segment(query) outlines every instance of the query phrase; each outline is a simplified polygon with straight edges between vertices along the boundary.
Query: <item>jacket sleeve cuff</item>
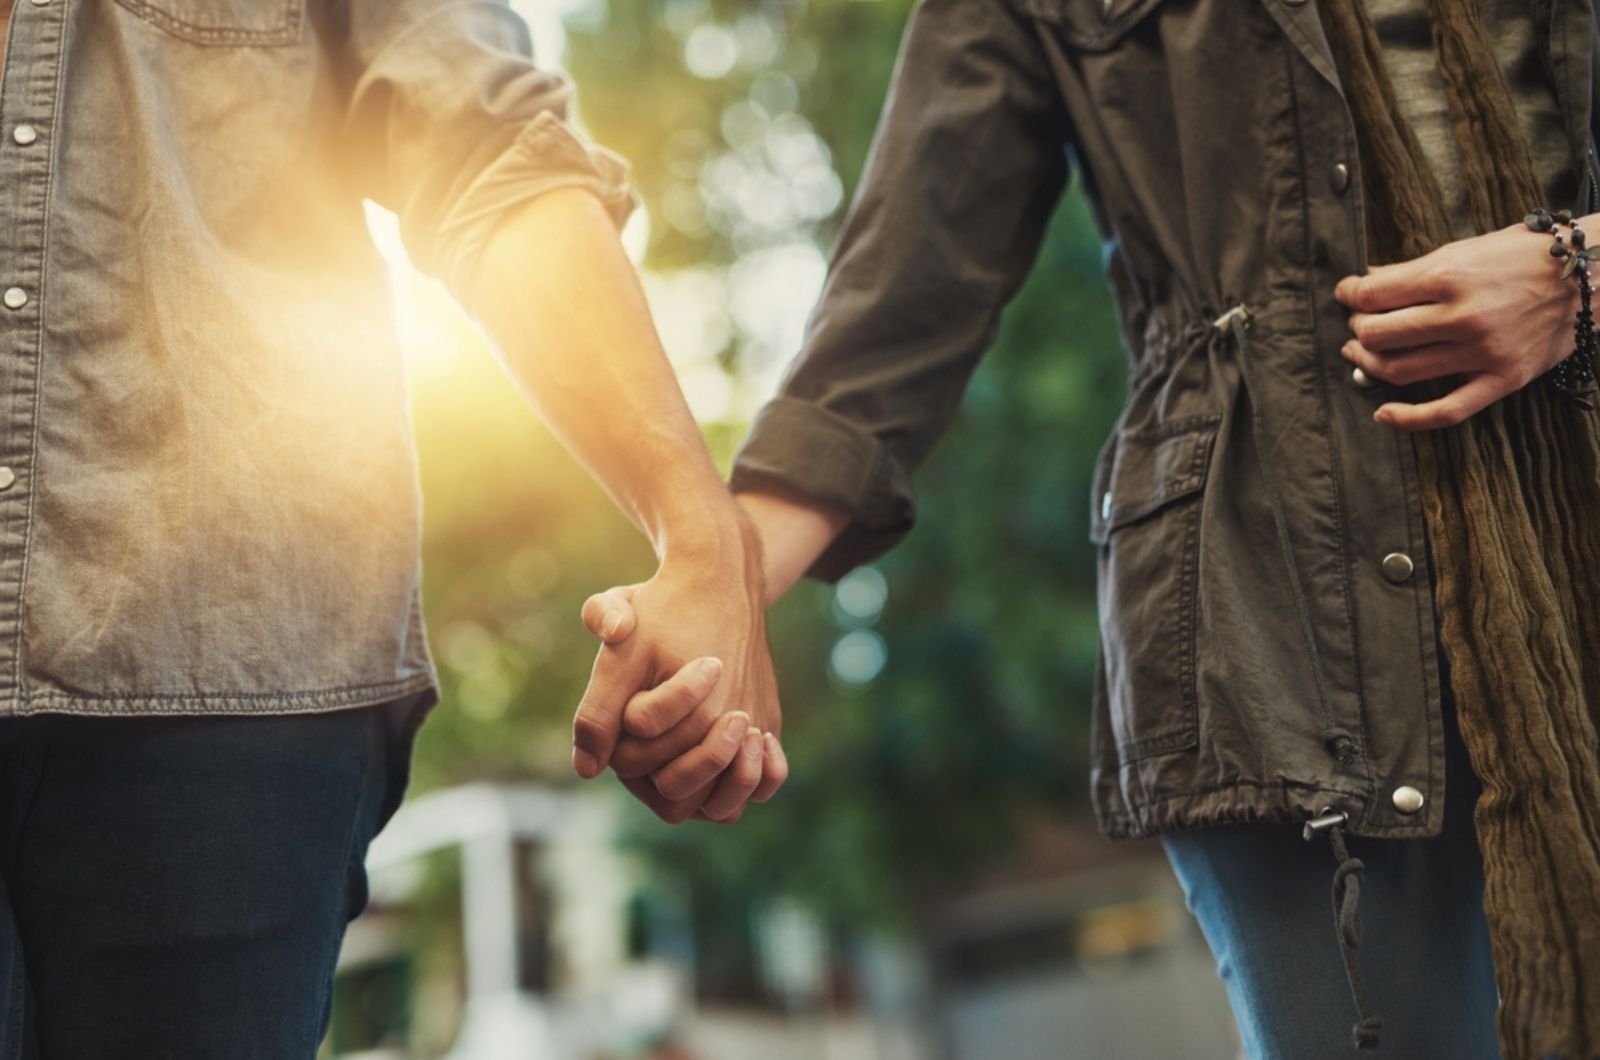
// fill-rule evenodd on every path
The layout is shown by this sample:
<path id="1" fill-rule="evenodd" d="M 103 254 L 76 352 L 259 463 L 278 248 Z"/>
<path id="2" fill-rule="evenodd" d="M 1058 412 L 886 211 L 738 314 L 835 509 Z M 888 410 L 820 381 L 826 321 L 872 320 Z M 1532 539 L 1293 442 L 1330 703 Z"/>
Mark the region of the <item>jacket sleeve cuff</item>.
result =
<path id="1" fill-rule="evenodd" d="M 852 521 L 806 573 L 808 577 L 831 583 L 861 564 L 872 561 L 898 543 L 912 527 L 915 517 L 915 499 L 907 472 L 880 440 L 839 415 L 809 402 L 779 396 L 762 409 L 732 466 L 731 485 L 735 491 L 772 488 L 824 502 L 848 512 Z"/>
<path id="2" fill-rule="evenodd" d="M 461 290 L 490 235 L 507 212 L 551 190 L 568 187 L 583 187 L 598 197 L 620 230 L 639 202 L 627 183 L 628 165 L 621 157 L 602 147 L 586 143 L 565 119 L 547 110 L 529 121 L 510 145 L 475 178 L 440 223 L 433 241 L 434 259 L 426 269 L 441 278 L 451 290 Z"/>

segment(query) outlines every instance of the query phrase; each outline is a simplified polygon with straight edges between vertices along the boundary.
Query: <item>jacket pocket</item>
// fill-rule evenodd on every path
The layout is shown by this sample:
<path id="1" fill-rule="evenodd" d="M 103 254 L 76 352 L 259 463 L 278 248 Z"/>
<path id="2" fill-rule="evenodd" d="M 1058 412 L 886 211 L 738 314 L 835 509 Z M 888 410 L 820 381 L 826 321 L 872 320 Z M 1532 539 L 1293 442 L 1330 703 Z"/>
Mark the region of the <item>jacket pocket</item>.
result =
<path id="1" fill-rule="evenodd" d="M 1089 535 L 1098 548 L 1098 601 L 1109 715 L 1120 761 L 1194 748 L 1198 738 L 1195 659 L 1201 497 L 1221 416 L 1210 415 L 1177 419 L 1152 430 L 1120 431 L 1109 439 L 1098 460 Z"/>
<path id="2" fill-rule="evenodd" d="M 298 41 L 304 19 L 305 0 L 117 0 L 124 9 L 175 37 L 194 44 L 214 46 L 287 45 Z"/>
<path id="3" fill-rule="evenodd" d="M 1077 48 L 1088 51 L 1098 51 L 1110 49 L 1131 28 L 1164 0 L 1016 0 L 1019 10 L 1031 16 L 1060 26 L 1064 37 Z"/>

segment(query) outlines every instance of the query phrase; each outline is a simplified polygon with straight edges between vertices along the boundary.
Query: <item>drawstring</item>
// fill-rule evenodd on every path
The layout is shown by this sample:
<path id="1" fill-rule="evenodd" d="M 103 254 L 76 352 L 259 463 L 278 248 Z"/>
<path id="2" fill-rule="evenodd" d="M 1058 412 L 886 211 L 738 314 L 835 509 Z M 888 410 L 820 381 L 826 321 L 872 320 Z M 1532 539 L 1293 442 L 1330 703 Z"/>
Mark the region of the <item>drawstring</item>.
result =
<path id="1" fill-rule="evenodd" d="M 1342 826 L 1348 819 L 1348 814 L 1330 809 L 1305 825 L 1303 836 L 1308 841 L 1313 841 L 1318 831 L 1326 829 L 1331 847 L 1338 864 L 1333 877 L 1332 900 L 1337 942 L 1359 1019 L 1352 1029 L 1354 1045 L 1360 1050 L 1373 1050 L 1378 1046 L 1382 1025 L 1381 1018 L 1372 1014 L 1364 979 L 1360 970 L 1357 951 L 1362 939 L 1362 927 L 1359 911 L 1360 892 L 1365 870 L 1364 862 L 1348 853 Z"/>

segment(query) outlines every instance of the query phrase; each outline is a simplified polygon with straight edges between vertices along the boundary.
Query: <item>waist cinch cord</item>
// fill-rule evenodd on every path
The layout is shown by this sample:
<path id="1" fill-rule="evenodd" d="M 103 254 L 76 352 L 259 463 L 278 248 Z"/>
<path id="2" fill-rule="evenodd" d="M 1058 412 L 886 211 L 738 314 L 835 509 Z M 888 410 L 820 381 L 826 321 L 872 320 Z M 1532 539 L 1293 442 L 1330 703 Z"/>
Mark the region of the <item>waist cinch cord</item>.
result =
<path id="1" fill-rule="evenodd" d="M 1328 808 L 1304 826 L 1303 838 L 1314 842 L 1319 831 L 1326 831 L 1337 864 L 1332 881 L 1332 902 L 1336 936 L 1347 979 L 1359 1018 L 1352 1030 L 1354 1045 L 1361 1050 L 1372 1050 L 1378 1046 L 1383 1019 L 1373 1014 L 1359 963 L 1358 950 L 1362 937 L 1359 903 L 1365 868 L 1364 861 L 1349 854 L 1342 828 L 1348 820 L 1348 813 Z"/>
<path id="2" fill-rule="evenodd" d="M 1357 956 L 1362 936 L 1359 903 L 1365 863 L 1349 854 L 1343 831 L 1349 820 L 1349 813 L 1328 807 L 1304 826 L 1303 836 L 1309 843 L 1325 830 L 1337 863 L 1332 882 L 1332 900 L 1336 938 L 1359 1020 L 1352 1028 L 1352 1040 L 1359 1051 L 1378 1048 L 1383 1020 L 1373 1014 Z M 1349 733 L 1334 724 L 1328 713 L 1328 699 L 1318 661 L 1309 608 L 1289 541 L 1288 520 L 1277 472 L 1270 461 L 1262 461 L 1262 471 L 1302 629 L 1324 711 L 1324 740 L 1340 762 L 1345 764 L 1359 752 Z M 1257 396 L 1248 332 L 1252 323 L 1250 310 L 1241 302 L 1212 321 L 1213 335 L 1231 337 L 1245 386 L 1252 392 L 1253 425 L 1258 439 L 1269 436 Z"/>

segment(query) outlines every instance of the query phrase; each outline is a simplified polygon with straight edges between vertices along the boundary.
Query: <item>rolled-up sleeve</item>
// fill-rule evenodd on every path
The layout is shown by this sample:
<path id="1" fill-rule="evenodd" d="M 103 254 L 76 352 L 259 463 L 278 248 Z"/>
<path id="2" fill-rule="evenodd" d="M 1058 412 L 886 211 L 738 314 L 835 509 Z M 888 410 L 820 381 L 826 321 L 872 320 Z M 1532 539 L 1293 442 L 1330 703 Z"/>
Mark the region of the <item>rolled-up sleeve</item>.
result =
<path id="1" fill-rule="evenodd" d="M 342 132 L 349 169 L 358 191 L 398 215 L 402 240 L 415 267 L 457 289 L 498 221 L 510 209 L 556 187 L 582 187 L 594 192 L 620 227 L 636 204 L 621 157 L 586 142 L 567 121 L 573 88 L 563 76 L 535 65 L 528 25 L 504 3 L 487 0 L 441 3 L 436 0 L 349 0 L 340 4 L 330 32 L 341 42 L 336 52 L 347 94 Z"/>
<path id="2" fill-rule="evenodd" d="M 992 341 L 999 312 L 1020 286 L 1037 254 L 1049 215 L 1065 186 L 1070 127 L 1036 29 L 1005 0 L 920 0 L 905 34 L 885 110 L 802 348 L 773 400 L 762 409 L 733 466 L 734 489 L 776 488 L 825 502 L 850 513 L 850 525 L 809 571 L 809 576 L 830 581 L 887 550 L 909 531 L 916 515 L 911 476 L 949 424 L 977 362 Z"/>

